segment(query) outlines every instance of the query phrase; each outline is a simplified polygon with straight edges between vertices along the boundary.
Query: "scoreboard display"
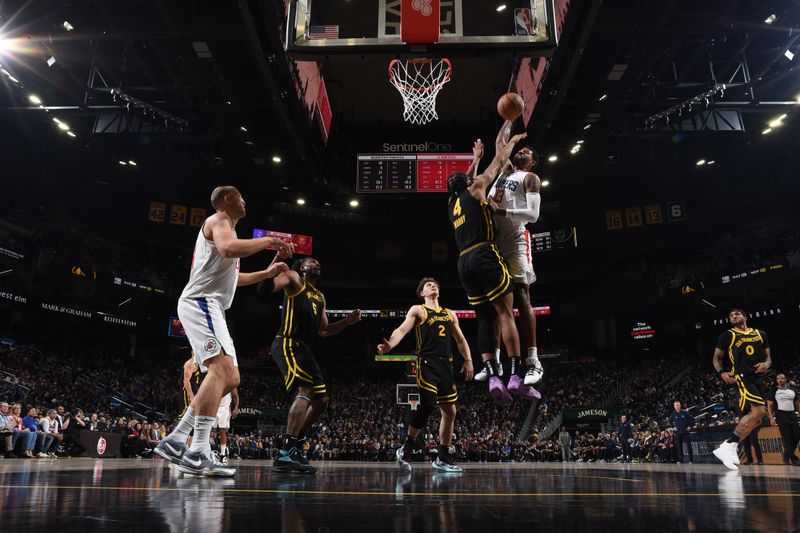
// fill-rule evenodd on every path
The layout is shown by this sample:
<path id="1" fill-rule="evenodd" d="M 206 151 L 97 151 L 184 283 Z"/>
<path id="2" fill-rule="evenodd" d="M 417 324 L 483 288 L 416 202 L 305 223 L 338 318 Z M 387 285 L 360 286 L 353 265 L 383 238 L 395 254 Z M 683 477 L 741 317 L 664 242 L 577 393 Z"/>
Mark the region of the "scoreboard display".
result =
<path id="1" fill-rule="evenodd" d="M 357 154 L 357 181 L 356 188 L 358 193 L 373 192 L 447 192 L 447 179 L 453 172 L 466 172 L 474 158 L 471 153 L 417 153 L 413 154 Z"/>

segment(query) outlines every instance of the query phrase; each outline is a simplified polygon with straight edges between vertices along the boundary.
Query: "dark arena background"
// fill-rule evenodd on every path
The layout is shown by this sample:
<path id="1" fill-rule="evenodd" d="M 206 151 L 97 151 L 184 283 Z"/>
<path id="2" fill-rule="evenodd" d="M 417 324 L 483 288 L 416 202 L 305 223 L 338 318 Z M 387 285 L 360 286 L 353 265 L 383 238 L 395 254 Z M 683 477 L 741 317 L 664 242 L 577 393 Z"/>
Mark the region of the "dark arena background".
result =
<path id="1" fill-rule="evenodd" d="M 800 531 L 798 424 L 800 361 L 800 4 L 784 0 L 35 0 L 0 0 L 0 463 L 0 531 L 233 531 L 249 528 L 282 532 L 661 531 Z M 464 228 L 494 227 L 510 198 L 540 203 L 538 218 L 521 232 L 537 277 L 529 291 L 537 335 L 535 359 L 525 301 L 514 300 L 521 353 L 500 352 L 503 377 L 465 379 L 486 370 L 481 354 L 493 322 L 503 323 L 504 287 L 490 282 L 501 267 L 491 233 L 467 250 L 453 236 Z M 511 126 L 539 156 L 534 171 L 539 195 L 508 189 L 483 207 L 484 220 L 457 220 L 447 178 L 471 165 L 476 138 L 486 145 L 475 179 L 497 179 L 495 138 L 503 125 L 496 102 L 507 92 L 518 93 L 525 107 Z M 306 262 L 258 286 L 240 286 L 228 311 L 203 289 L 188 299 L 198 320 L 177 305 L 186 284 L 208 264 L 192 248 L 198 243 L 233 275 L 264 271 L 277 255 L 266 236 L 294 243 L 294 258 L 318 259 L 321 277 Z M 442 320 L 437 379 L 455 379 L 457 393 L 435 381 L 413 333 L 383 346 L 410 313 Z M 233 351 L 238 361 L 238 398 L 221 410 L 232 418 L 227 436 L 209 424 L 236 371 L 225 353 L 204 362 L 212 369 L 198 389 L 191 353 Z M 489 302 L 473 307 L 459 275 L 484 251 L 492 259 L 473 274 Z M 434 277 L 443 312 L 416 293 L 421 278 Z M 315 328 L 296 342 L 288 320 L 302 311 Z M 215 216 L 212 189 L 235 186 L 246 203 L 245 217 L 235 191 L 226 193 Z M 409 322 L 424 346 L 434 327 L 412 315 Z M 496 403 L 491 395 L 518 385 L 529 392 Z M 453 319 L 457 318 L 473 364 L 464 364 Z M 531 388 L 521 382 L 537 361 L 544 372 Z M 215 232 L 233 220 L 239 241 Z M 289 298 L 295 278 L 309 301 Z M 159 454 L 178 445 L 176 465 Z M 192 471 L 193 452 L 210 466 Z M 442 409 L 424 400 L 433 389 Z"/>

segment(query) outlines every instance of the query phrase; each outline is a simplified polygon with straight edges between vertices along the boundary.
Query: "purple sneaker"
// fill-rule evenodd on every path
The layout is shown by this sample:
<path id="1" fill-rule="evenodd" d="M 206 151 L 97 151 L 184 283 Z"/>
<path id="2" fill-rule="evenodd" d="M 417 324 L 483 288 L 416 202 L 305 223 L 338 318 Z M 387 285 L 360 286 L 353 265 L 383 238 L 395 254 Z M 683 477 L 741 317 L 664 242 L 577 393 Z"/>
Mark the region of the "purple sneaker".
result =
<path id="1" fill-rule="evenodd" d="M 508 392 L 520 398 L 533 400 L 534 399 L 540 399 L 541 395 L 537 390 L 532 387 L 523 384 L 522 379 L 517 375 L 512 375 L 509 380 L 508 389 L 507 387 Z"/>
<path id="2" fill-rule="evenodd" d="M 512 399 L 508 391 L 501 380 L 496 376 L 492 376 L 489 381 L 489 394 L 497 405 L 505 405 L 511 402 Z"/>

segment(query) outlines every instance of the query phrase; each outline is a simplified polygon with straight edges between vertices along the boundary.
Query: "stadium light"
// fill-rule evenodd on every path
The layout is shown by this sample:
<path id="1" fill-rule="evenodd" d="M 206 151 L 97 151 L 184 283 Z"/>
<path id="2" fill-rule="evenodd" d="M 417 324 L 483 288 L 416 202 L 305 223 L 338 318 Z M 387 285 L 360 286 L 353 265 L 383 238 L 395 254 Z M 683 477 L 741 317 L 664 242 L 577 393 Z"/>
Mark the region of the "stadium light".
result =
<path id="1" fill-rule="evenodd" d="M 706 163 L 706 164 L 710 166 L 711 165 L 715 164 L 715 160 L 711 160 Z"/>
<path id="2" fill-rule="evenodd" d="M 548 159 L 549 162 L 555 162 L 558 160 L 558 156 L 554 154 L 554 155 L 549 156 Z"/>
<path id="3" fill-rule="evenodd" d="M 42 101 L 37 95 L 31 94 L 28 98 L 30 102 L 34 104 L 35 105 L 41 105 Z"/>
<path id="4" fill-rule="evenodd" d="M 544 180 L 541 182 L 541 186 L 544 188 L 548 187 L 550 185 L 550 181 L 548 180 Z"/>
<path id="5" fill-rule="evenodd" d="M 246 127 L 244 126 L 240 126 L 239 130 L 246 133 L 248 131 Z"/>
<path id="6" fill-rule="evenodd" d="M 576 144 L 580 145 L 584 143 L 584 140 L 578 140 Z"/>
<path id="7" fill-rule="evenodd" d="M 296 201 L 297 204 L 300 205 L 304 205 L 306 204 L 306 200 L 302 198 L 298 198 Z"/>
<path id="8" fill-rule="evenodd" d="M 75 138 L 76 136 L 76 134 L 71 131 L 67 131 L 66 133 L 71 137 Z"/>
<path id="9" fill-rule="evenodd" d="M 69 32 L 74 30 L 74 26 L 68 21 L 63 21 L 62 26 L 65 30 Z"/>
<path id="10" fill-rule="evenodd" d="M 795 54 L 789 50 L 787 49 L 784 54 L 785 57 L 790 61 L 792 61 L 794 58 Z"/>
<path id="11" fill-rule="evenodd" d="M 696 162 L 696 166 L 702 166 L 706 164 L 706 160 L 705 159 L 701 159 Z"/>
<path id="12" fill-rule="evenodd" d="M 606 99 L 607 99 L 608 95 L 606 94 L 604 94 L 600 96 L 598 101 L 602 101 Z"/>
<path id="13" fill-rule="evenodd" d="M 583 129 L 583 130 L 587 130 L 591 128 L 591 125 L 590 124 L 586 124 Z"/>
<path id="14" fill-rule="evenodd" d="M 762 131 L 762 135 L 765 135 L 771 132 L 772 130 L 771 128 L 767 128 Z"/>
<path id="15" fill-rule="evenodd" d="M 350 199 L 349 205 L 352 207 L 358 207 L 359 205 L 359 201 L 356 199 L 352 199 L 351 201 Z"/>
<path id="16" fill-rule="evenodd" d="M 127 166 L 127 162 L 125 161 L 120 160 L 119 162 L 118 160 L 119 165 L 123 166 Z"/>
<path id="17" fill-rule="evenodd" d="M 770 14 L 764 21 L 765 24 L 771 25 L 777 18 L 775 14 Z"/>
<path id="18" fill-rule="evenodd" d="M 63 122 L 60 122 L 57 124 L 59 129 L 63 131 L 69 131 L 70 129 L 69 125 Z"/>
<path id="19" fill-rule="evenodd" d="M 133 166 L 137 166 L 137 163 L 133 160 L 129 160 L 128 163 L 129 165 Z"/>
<path id="20" fill-rule="evenodd" d="M 508 7 L 504 4 L 500 4 L 496 9 L 496 10 L 498 13 L 503 11 Z"/>
<path id="21" fill-rule="evenodd" d="M 272 157 L 272 161 L 277 164 L 282 162 L 282 158 L 280 156 L 276 155 Z"/>

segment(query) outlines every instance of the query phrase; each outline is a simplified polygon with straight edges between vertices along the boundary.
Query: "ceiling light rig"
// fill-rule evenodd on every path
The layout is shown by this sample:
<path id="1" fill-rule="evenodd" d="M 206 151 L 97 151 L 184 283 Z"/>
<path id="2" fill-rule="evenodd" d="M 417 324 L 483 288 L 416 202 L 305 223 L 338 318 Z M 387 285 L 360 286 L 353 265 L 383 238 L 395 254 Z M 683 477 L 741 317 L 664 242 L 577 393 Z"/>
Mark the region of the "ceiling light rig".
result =
<path id="1" fill-rule="evenodd" d="M 128 111 L 132 111 L 135 109 L 141 109 L 146 116 L 150 116 L 154 119 L 163 120 L 165 127 L 174 126 L 180 131 L 187 129 L 189 125 L 188 121 L 127 94 L 116 88 L 112 88 L 110 92 L 115 102 L 118 102 L 126 106 Z"/>
<path id="2" fill-rule="evenodd" d="M 713 102 L 715 97 L 723 98 L 726 87 L 726 84 L 716 84 L 704 92 L 681 102 L 665 110 L 650 116 L 644 122 L 646 129 L 653 129 L 662 124 L 669 124 L 670 120 L 676 115 L 679 117 L 682 116 L 684 111 L 691 112 L 694 107 L 708 106 Z"/>

